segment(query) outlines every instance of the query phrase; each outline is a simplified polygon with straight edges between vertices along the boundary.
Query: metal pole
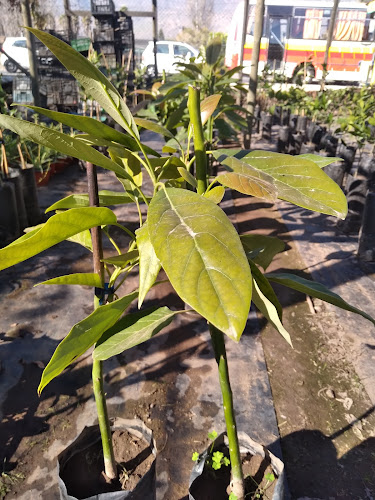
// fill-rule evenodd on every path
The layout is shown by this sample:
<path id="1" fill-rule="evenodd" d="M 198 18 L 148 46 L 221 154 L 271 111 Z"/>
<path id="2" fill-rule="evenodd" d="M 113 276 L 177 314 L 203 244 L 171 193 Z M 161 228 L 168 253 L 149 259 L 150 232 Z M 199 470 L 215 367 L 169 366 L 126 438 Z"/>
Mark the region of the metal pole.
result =
<path id="1" fill-rule="evenodd" d="M 320 90 L 322 91 L 324 90 L 326 77 L 328 72 L 327 68 L 330 49 L 332 43 L 333 37 L 338 8 L 339 0 L 334 0 L 334 2 L 331 14 L 327 36 L 326 48 L 324 57 L 323 66 L 323 71 Z"/>
<path id="2" fill-rule="evenodd" d="M 158 76 L 157 59 L 157 46 L 156 44 L 158 36 L 157 25 L 157 0 L 152 0 L 153 23 L 153 32 L 154 52 L 154 58 L 155 74 L 155 78 L 159 77 Z"/>
<path id="3" fill-rule="evenodd" d="M 244 0 L 243 21 L 242 31 L 241 48 L 239 58 L 239 63 L 240 67 L 243 63 L 244 59 L 244 48 L 246 41 L 246 35 L 248 23 L 249 11 L 249 0 Z"/>
<path id="4" fill-rule="evenodd" d="M 256 104 L 256 97 L 258 78 L 258 71 L 260 48 L 263 28 L 265 5 L 265 0 L 257 0 L 255 8 L 254 25 L 253 47 L 250 71 L 249 89 L 248 96 L 248 109 L 251 114 L 249 124 L 248 135 L 250 136 L 245 138 L 244 143 L 246 149 L 250 149 L 255 106 Z"/>
<path id="5" fill-rule="evenodd" d="M 67 18 L 68 33 L 68 37 L 69 41 L 71 41 L 73 37 L 72 20 L 72 13 L 70 9 L 70 1 L 68 0 L 64 0 L 64 7 L 65 15 Z"/>
<path id="6" fill-rule="evenodd" d="M 25 34 L 29 58 L 29 63 L 30 67 L 29 71 L 31 80 L 32 92 L 35 106 L 40 106 L 39 82 L 38 81 L 37 65 L 35 49 L 35 42 L 34 38 L 28 30 L 25 30 Z M 21 10 L 23 21 L 24 27 L 32 27 L 32 22 L 29 1 L 27 0 L 21 0 Z"/>

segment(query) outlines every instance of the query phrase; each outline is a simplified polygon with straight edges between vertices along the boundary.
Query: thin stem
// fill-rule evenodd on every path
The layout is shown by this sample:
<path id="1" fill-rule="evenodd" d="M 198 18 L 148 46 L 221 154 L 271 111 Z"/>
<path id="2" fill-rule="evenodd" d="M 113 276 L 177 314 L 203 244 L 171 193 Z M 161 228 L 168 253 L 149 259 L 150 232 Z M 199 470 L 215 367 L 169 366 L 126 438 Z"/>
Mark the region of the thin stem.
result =
<path id="1" fill-rule="evenodd" d="M 223 333 L 210 324 L 209 327 L 216 361 L 218 366 L 220 385 L 222 394 L 225 419 L 229 444 L 229 450 L 232 474 L 231 490 L 236 496 L 238 500 L 244 499 L 244 484 L 237 430 L 233 404 L 233 397 L 230 383 L 225 344 Z"/>
<path id="2" fill-rule="evenodd" d="M 193 129 L 194 146 L 196 159 L 196 168 L 197 190 L 198 194 L 204 194 L 207 187 L 207 159 L 205 151 L 205 146 L 203 130 L 200 111 L 200 92 L 198 88 L 189 85 L 189 91 L 188 108 L 191 122 Z"/>
<path id="3" fill-rule="evenodd" d="M 117 478 L 117 469 L 113 451 L 112 438 L 103 384 L 102 361 L 93 360 L 92 376 L 93 384 L 93 390 L 97 409 L 98 419 L 102 442 L 105 474 L 111 480 Z M 91 230 L 93 246 L 93 256 L 94 272 L 100 276 L 102 287 L 104 289 L 104 268 L 102 260 L 103 255 L 102 248 L 101 227 L 95 227 Z M 88 187 L 90 206 L 99 206 L 99 201 L 96 168 L 92 163 L 87 163 L 87 167 Z M 99 299 L 95 295 L 94 304 L 95 309 L 99 307 Z"/>

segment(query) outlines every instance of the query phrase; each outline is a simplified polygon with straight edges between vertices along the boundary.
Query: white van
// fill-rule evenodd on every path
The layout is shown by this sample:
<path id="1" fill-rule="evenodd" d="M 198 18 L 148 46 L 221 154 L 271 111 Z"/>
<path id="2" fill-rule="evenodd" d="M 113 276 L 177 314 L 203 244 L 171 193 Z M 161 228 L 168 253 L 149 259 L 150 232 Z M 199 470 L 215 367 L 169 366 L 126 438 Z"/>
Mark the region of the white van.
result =
<path id="1" fill-rule="evenodd" d="M 24 68 L 29 70 L 29 61 L 28 52 L 26 44 L 26 38 L 22 37 L 7 37 L 4 42 L 2 46 L 4 51 Z M 18 70 L 17 66 L 10 60 L 6 56 L 5 54 L 1 53 L 1 63 L 5 68 L 7 72 L 12 73 L 16 73 Z"/>
<path id="2" fill-rule="evenodd" d="M 157 55 L 157 67 L 158 73 L 162 73 L 163 70 L 167 73 L 178 73 L 178 67 L 173 63 L 180 62 L 189 62 L 190 57 L 198 57 L 199 51 L 186 43 L 174 41 L 156 41 Z M 142 66 L 146 67 L 148 75 L 154 75 L 155 70 L 154 51 L 154 42 L 150 41 L 147 46 L 142 55 Z"/>

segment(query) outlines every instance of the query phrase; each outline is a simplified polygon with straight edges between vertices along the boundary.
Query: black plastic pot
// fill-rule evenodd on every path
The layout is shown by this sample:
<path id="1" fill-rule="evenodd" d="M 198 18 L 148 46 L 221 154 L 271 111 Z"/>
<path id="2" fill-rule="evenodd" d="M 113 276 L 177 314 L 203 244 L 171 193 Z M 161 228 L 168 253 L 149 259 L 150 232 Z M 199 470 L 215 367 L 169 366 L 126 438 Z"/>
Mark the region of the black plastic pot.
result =
<path id="1" fill-rule="evenodd" d="M 336 162 L 338 163 L 333 163 L 323 168 L 323 169 L 328 176 L 333 180 L 341 187 L 342 187 L 346 170 L 346 168 L 345 163 L 341 162 Z"/>
<path id="2" fill-rule="evenodd" d="M 273 117 L 273 124 L 278 125 L 282 124 L 281 123 L 282 111 L 282 107 L 280 106 L 275 106 L 275 109 Z"/>
<path id="3" fill-rule="evenodd" d="M 261 114 L 259 105 L 256 105 L 254 109 L 254 113 L 255 131 L 257 133 L 259 133 L 260 129 Z"/>
<path id="4" fill-rule="evenodd" d="M 280 153 L 287 153 L 290 139 L 290 127 L 288 126 L 281 126 L 279 130 L 279 135 L 277 145 L 277 151 Z"/>
<path id="5" fill-rule="evenodd" d="M 0 244 L 4 245 L 19 236 L 20 232 L 16 200 L 15 189 L 14 185 L 10 183 L 0 182 Z"/>
<path id="6" fill-rule="evenodd" d="M 297 133 L 295 134 L 292 133 L 290 136 L 290 141 L 289 146 L 288 153 L 292 155 L 296 155 L 300 154 L 302 145 L 303 143 L 303 137 L 302 135 Z"/>
<path id="7" fill-rule="evenodd" d="M 348 176 L 349 181 L 347 183 L 347 192 L 346 196 L 348 205 L 348 213 L 345 220 L 340 220 L 336 223 L 338 228 L 345 233 L 350 234 L 358 234 L 361 227 L 368 186 L 368 181 L 363 178 L 353 178 L 352 176 Z"/>
<path id="8" fill-rule="evenodd" d="M 69 479 L 64 477 L 64 473 L 69 466 L 69 462 L 76 454 L 84 452 L 101 440 L 98 424 L 90 427 L 85 427 L 81 433 L 58 457 L 57 471 L 58 473 L 58 482 L 61 500 L 77 500 L 77 497 L 71 495 L 67 490 L 66 483 Z M 155 460 L 146 474 L 141 478 L 137 485 L 132 491 L 122 490 L 96 494 L 85 499 L 86 500 L 155 500 L 156 493 Z M 126 431 L 138 438 L 142 439 L 149 445 L 151 453 L 156 457 L 156 447 L 151 430 L 141 421 L 137 419 L 130 420 L 118 418 L 111 427 L 112 432 L 117 430 Z"/>
<path id="9" fill-rule="evenodd" d="M 290 128 L 291 126 L 292 131 L 295 131 L 297 127 L 298 115 L 294 114 L 290 114 L 289 123 Z"/>
<path id="10" fill-rule="evenodd" d="M 351 146 L 346 146 L 342 143 L 338 148 L 336 152 L 337 156 L 343 159 L 346 166 L 346 173 L 350 172 L 350 170 L 353 164 L 355 157 L 357 149 L 355 147 Z"/>
<path id="11" fill-rule="evenodd" d="M 358 257 L 362 260 L 366 262 L 375 262 L 375 192 L 369 192 L 366 198 L 365 209 L 364 209 L 362 226 L 360 231 L 359 240 L 358 253 Z"/>
<path id="12" fill-rule="evenodd" d="M 23 196 L 26 212 L 28 224 L 29 226 L 33 226 L 37 224 L 41 221 L 41 213 L 38 200 L 37 189 L 33 165 L 27 165 L 27 168 L 20 170 L 20 175 L 22 182 L 22 188 Z"/>
<path id="13" fill-rule="evenodd" d="M 310 139 L 313 144 L 319 145 L 321 140 L 323 136 L 326 132 L 326 128 L 319 125 L 315 124 L 315 127 L 314 127 L 311 139 Z"/>
<path id="14" fill-rule="evenodd" d="M 315 147 L 313 144 L 309 143 L 307 144 L 302 144 L 300 152 L 300 154 L 314 154 L 315 152 Z"/>
<path id="15" fill-rule="evenodd" d="M 321 138 L 319 145 L 319 149 L 323 149 L 327 152 L 329 156 L 335 156 L 338 144 L 338 138 L 328 133 L 325 133 Z"/>
<path id="16" fill-rule="evenodd" d="M 361 177 L 366 178 L 368 183 L 368 187 L 370 188 L 374 185 L 375 179 L 375 159 L 371 156 L 366 156 L 368 157 L 363 157 L 360 164 L 358 168 L 357 176 Z"/>
<path id="17" fill-rule="evenodd" d="M 282 112 L 281 125 L 284 126 L 289 126 L 290 114 L 290 109 L 288 108 L 282 108 Z"/>
<path id="18" fill-rule="evenodd" d="M 18 224 L 21 231 L 28 226 L 28 222 L 27 218 L 26 211 L 23 194 L 22 178 L 21 177 L 18 169 L 12 169 L 12 170 L 4 183 L 11 183 L 14 187 L 14 191 L 16 200 L 17 210 Z"/>
<path id="19" fill-rule="evenodd" d="M 277 483 L 274 492 L 272 496 L 272 500 L 284 500 L 284 494 L 285 483 L 284 472 L 284 465 L 282 461 L 275 456 L 260 444 L 251 439 L 248 435 L 243 432 L 238 433 L 241 454 L 242 453 L 249 453 L 253 455 L 257 455 L 263 458 L 267 457 L 270 461 L 274 474 L 277 479 Z M 189 500 L 205 500 L 199 494 L 202 484 L 202 475 L 206 465 L 206 459 L 210 452 L 211 446 L 200 455 L 200 456 L 193 468 L 190 476 L 189 489 Z M 213 450 L 214 450 L 223 446 L 223 445 L 228 446 L 228 440 L 225 432 L 218 436 L 214 442 Z M 210 482 L 215 481 L 215 479 L 209 478 Z"/>
<path id="20" fill-rule="evenodd" d="M 271 140 L 271 138 L 272 122 L 273 118 L 271 114 L 263 114 L 262 119 L 262 138 L 269 141 Z"/>
<path id="21" fill-rule="evenodd" d="M 306 116 L 298 116 L 297 125 L 297 127 L 296 128 L 299 133 L 306 135 L 307 127 L 309 122 L 309 118 Z"/>

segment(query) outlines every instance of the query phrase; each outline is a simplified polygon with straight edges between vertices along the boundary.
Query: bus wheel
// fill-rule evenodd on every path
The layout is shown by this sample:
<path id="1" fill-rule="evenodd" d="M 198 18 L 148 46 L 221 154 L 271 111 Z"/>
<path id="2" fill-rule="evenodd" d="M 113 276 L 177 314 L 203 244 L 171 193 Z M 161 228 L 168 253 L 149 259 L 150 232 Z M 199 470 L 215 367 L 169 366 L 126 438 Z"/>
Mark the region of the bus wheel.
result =
<path id="1" fill-rule="evenodd" d="M 306 67 L 306 77 L 305 74 L 304 65 L 301 65 L 296 69 L 294 74 L 292 78 L 292 82 L 296 84 L 305 84 L 312 83 L 312 82 L 315 78 L 315 71 L 314 67 L 310 65 Z"/>

